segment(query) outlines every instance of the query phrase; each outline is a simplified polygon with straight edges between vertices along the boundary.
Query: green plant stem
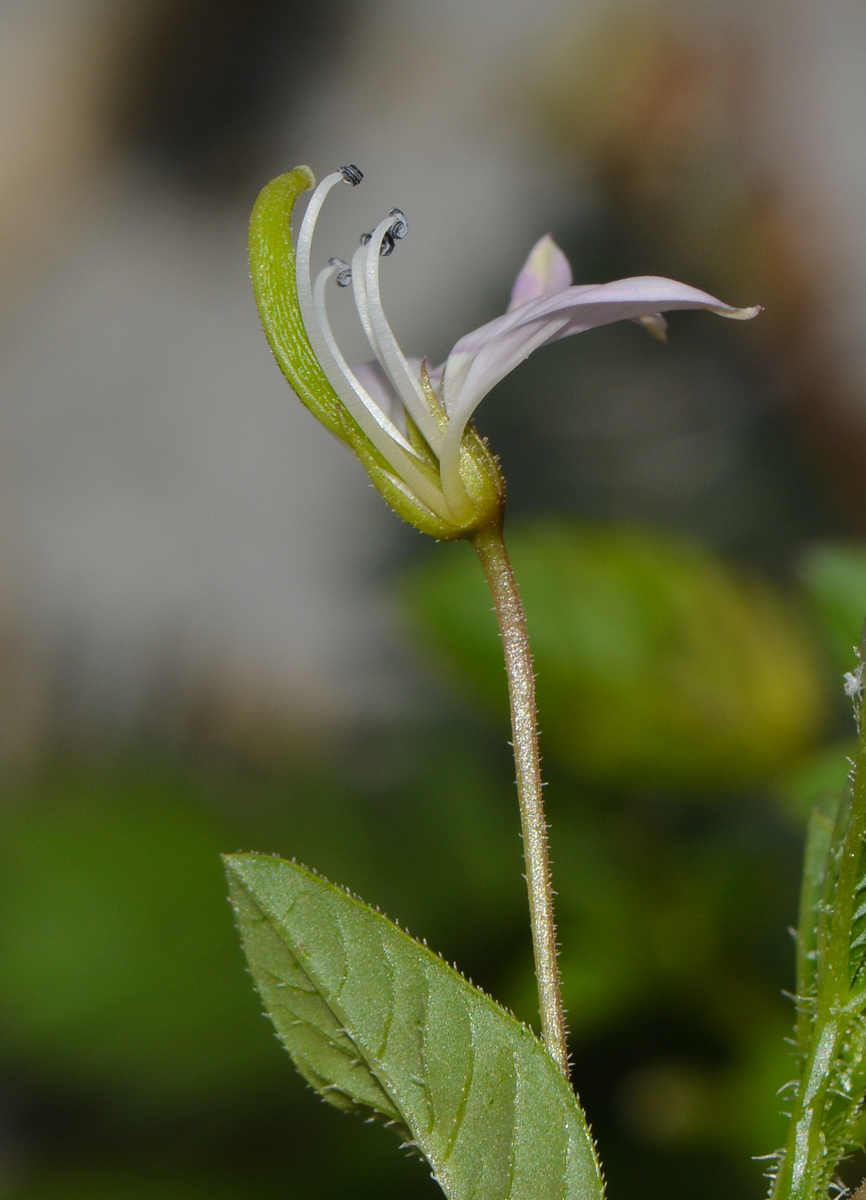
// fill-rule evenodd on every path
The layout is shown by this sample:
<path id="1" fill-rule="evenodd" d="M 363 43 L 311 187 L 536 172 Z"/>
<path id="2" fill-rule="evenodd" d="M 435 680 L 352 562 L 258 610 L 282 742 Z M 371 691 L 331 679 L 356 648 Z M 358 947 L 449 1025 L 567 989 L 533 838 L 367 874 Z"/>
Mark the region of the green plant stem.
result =
<path id="1" fill-rule="evenodd" d="M 852 990 L 850 956 L 853 923 L 866 833 L 866 724 L 863 719 L 849 802 L 845 810 L 847 820 L 838 850 L 838 873 L 830 871 L 830 887 L 823 902 L 824 916 L 819 934 L 815 1006 L 800 1081 L 793 1105 L 786 1147 L 772 1193 L 774 1200 L 811 1200 L 825 1196 L 837 1164 L 834 1149 L 841 1155 L 843 1148 L 828 1146 L 826 1123 L 832 1095 L 833 1065 L 849 1039 L 851 1026 L 863 1009 L 862 984 Z"/>
<path id="2" fill-rule="evenodd" d="M 538 736 L 534 673 L 524 613 L 501 531 L 497 528 L 481 531 L 471 540 L 481 562 L 493 599 L 503 645 L 508 680 L 517 788 L 520 807 L 530 913 L 543 1039 L 549 1052 L 565 1077 L 569 1077 L 568 1049 L 557 957 L 556 933 L 548 847 L 547 828 L 544 814 Z"/>

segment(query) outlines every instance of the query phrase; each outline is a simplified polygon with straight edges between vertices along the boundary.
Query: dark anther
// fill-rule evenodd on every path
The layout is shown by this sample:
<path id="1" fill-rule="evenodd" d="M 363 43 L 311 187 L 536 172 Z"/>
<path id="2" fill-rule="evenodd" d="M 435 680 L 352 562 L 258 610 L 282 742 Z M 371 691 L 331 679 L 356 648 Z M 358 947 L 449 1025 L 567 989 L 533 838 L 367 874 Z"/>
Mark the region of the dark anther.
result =
<path id="1" fill-rule="evenodd" d="M 339 268 L 335 277 L 337 285 L 342 288 L 348 287 L 352 280 L 352 273 L 350 265 L 343 260 L 336 258 L 331 258 L 328 265 Z"/>
<path id="2" fill-rule="evenodd" d="M 390 228 L 384 233 L 379 250 L 380 257 L 387 257 L 393 252 L 397 239 L 404 237 L 407 231 L 407 224 L 401 210 L 394 209 L 388 214 L 398 218 Z M 360 238 L 360 244 L 367 246 L 372 238 L 372 233 L 364 233 Z"/>
<path id="3" fill-rule="evenodd" d="M 390 228 L 389 233 L 392 238 L 398 240 L 404 238 L 408 231 L 408 225 L 404 213 L 398 208 L 392 208 L 389 213 L 389 216 L 397 218 Z"/>
<path id="4" fill-rule="evenodd" d="M 345 181 L 354 187 L 358 185 L 362 180 L 364 176 L 360 169 L 355 164 L 350 164 L 340 168 L 340 171 Z"/>

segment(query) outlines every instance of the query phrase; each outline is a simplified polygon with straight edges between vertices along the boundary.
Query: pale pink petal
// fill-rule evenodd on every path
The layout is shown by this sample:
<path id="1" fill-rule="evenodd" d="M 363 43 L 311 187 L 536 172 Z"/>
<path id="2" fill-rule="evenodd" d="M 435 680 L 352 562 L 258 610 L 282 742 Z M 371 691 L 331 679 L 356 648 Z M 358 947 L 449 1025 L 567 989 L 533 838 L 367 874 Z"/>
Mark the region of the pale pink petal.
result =
<path id="1" fill-rule="evenodd" d="M 572 272 L 568 259 L 548 233 L 542 237 L 534 246 L 517 276 L 514 283 L 508 308 L 509 312 L 543 295 L 564 290 L 572 284 Z"/>
<path id="2" fill-rule="evenodd" d="M 656 318 L 661 312 L 682 309 L 704 309 L 732 318 L 747 319 L 756 315 L 759 309 L 736 309 L 699 290 L 666 278 L 643 276 L 597 285 L 572 286 L 563 291 L 547 294 L 526 303 L 461 338 L 453 349 L 446 363 L 444 388 L 446 405 L 450 418 L 464 425 L 487 392 L 538 347 L 574 334 L 625 319 Z"/>

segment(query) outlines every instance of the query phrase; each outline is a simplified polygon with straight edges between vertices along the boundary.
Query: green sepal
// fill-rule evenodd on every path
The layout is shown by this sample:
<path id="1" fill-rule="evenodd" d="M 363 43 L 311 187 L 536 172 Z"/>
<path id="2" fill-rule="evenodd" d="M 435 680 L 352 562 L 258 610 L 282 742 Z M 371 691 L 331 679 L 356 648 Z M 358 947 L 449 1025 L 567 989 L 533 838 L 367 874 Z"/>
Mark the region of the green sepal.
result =
<path id="1" fill-rule="evenodd" d="M 352 445 L 351 418 L 322 371 L 308 340 L 301 316 L 297 294 L 294 253 L 291 228 L 291 215 L 298 196 L 315 185 L 315 178 L 309 168 L 302 166 L 269 182 L 259 194 L 252 212 L 249 235 L 250 264 L 253 289 L 266 336 L 279 366 L 300 400 L 335 436 Z M 358 437 L 364 436 L 356 426 Z"/>
<path id="2" fill-rule="evenodd" d="M 433 470 L 438 472 L 438 461 L 410 413 L 406 412 L 405 415 L 407 440 L 418 456 Z"/>
<path id="3" fill-rule="evenodd" d="M 506 490 L 504 478 L 499 468 L 498 459 L 489 448 L 487 441 L 478 432 L 471 421 L 463 435 L 460 453 L 460 473 L 466 489 L 474 504 L 476 516 L 470 527 L 463 536 L 471 536 L 474 532 L 490 528 L 501 528 L 506 500 Z"/>
<path id="4" fill-rule="evenodd" d="M 588 1127 L 573 1091 L 540 1041 L 533 1033 L 439 958 L 380 914 L 301 866 L 265 855 L 244 854 L 225 857 L 231 895 L 252 976 L 279 1037 L 306 1079 L 329 1103 L 392 1121 L 424 1156 L 448 1198 L 458 1200 L 603 1200 L 603 1185 Z"/>

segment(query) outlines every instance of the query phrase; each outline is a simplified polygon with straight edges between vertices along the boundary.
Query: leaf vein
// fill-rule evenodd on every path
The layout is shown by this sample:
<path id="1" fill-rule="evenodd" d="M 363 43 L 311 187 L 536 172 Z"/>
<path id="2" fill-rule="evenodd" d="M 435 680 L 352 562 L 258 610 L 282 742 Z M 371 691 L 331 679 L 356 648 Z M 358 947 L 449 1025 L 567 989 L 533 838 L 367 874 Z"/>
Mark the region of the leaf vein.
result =
<path id="1" fill-rule="evenodd" d="M 520 1086 L 520 1076 L 513 1047 L 509 1049 L 513 1075 L 515 1082 L 510 1105 L 511 1125 L 511 1135 L 509 1139 L 509 1154 L 507 1183 L 503 1200 L 510 1200 L 513 1192 L 515 1180 L 515 1166 L 516 1160 L 515 1133 L 517 1126 L 517 1109 L 518 1093 Z"/>
<path id="2" fill-rule="evenodd" d="M 470 1017 L 469 1027 L 470 1031 L 468 1061 L 468 1065 L 460 1097 L 452 1126 L 443 1155 L 445 1161 L 449 1160 L 456 1145 L 466 1115 L 469 1097 L 474 1077 L 475 1063 L 475 1027 Z"/>
<path id="3" fill-rule="evenodd" d="M 380 931 L 379 935 L 384 957 L 387 967 L 390 992 L 384 1024 L 381 1043 L 377 1051 L 377 1059 L 381 1062 L 384 1057 L 390 1036 L 395 1008 L 394 965 L 391 958 L 384 932 Z"/>

